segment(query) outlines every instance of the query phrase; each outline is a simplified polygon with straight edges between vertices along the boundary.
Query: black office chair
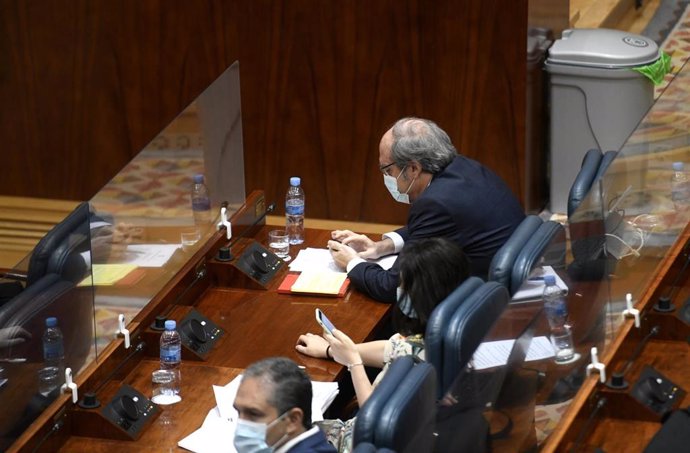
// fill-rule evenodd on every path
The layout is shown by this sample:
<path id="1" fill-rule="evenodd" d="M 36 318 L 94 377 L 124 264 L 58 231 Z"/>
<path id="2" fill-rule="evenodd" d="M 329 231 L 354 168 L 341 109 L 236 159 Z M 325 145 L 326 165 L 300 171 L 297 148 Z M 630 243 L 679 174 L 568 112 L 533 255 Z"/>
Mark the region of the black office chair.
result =
<path id="1" fill-rule="evenodd" d="M 565 267 L 566 249 L 566 243 L 565 230 L 562 224 L 552 221 L 546 221 L 538 228 L 524 245 L 515 260 L 511 276 L 511 282 L 509 287 L 511 295 L 515 293 L 527 279 L 534 267 L 548 265 L 556 269 Z"/>
<path id="2" fill-rule="evenodd" d="M 62 276 L 66 280 L 77 283 L 83 279 L 89 271 L 88 266 L 80 254 L 81 252 L 88 251 L 90 246 L 90 212 L 88 203 L 84 202 L 80 204 L 63 220 L 52 228 L 36 245 L 30 257 L 27 273 L 27 286 L 31 285 L 47 274 L 52 273 Z"/>
<path id="3" fill-rule="evenodd" d="M 511 291 L 511 284 L 514 265 L 516 259 L 526 244 L 543 223 L 542 219 L 535 215 L 528 215 L 513 232 L 510 237 L 497 252 L 492 259 L 489 270 L 488 281 L 494 281 L 500 283 Z M 511 294 L 518 290 L 516 289 Z"/>
<path id="4" fill-rule="evenodd" d="M 478 277 L 470 277 L 461 284 L 438 305 L 431 314 L 427 323 L 425 335 L 425 357 L 426 361 L 435 367 L 439 379 L 443 374 L 443 341 L 451 319 L 454 313 L 463 302 L 470 297 L 473 292 L 483 285 L 484 282 Z M 442 396 L 443 388 L 439 381 L 437 398 Z"/>
<path id="5" fill-rule="evenodd" d="M 379 448 L 387 448 L 398 452 L 423 453 L 432 451 L 434 439 L 434 427 L 436 412 L 436 374 L 433 366 L 427 363 L 415 364 L 413 357 L 407 356 L 395 360 L 382 380 L 362 407 L 356 418 L 353 434 L 353 446 L 367 441 Z"/>

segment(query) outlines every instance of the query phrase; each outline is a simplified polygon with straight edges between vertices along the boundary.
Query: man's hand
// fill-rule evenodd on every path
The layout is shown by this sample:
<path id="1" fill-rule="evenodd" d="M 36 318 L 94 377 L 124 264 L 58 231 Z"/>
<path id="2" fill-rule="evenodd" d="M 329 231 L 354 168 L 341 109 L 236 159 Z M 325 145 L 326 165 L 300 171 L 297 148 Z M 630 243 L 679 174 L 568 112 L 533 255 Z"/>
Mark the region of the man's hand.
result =
<path id="1" fill-rule="evenodd" d="M 375 259 L 381 256 L 379 252 L 378 243 L 372 240 L 364 234 L 357 234 L 349 230 L 336 230 L 331 233 L 332 239 L 352 248 L 352 249 L 356 251 L 358 256 L 364 259 Z"/>
<path id="2" fill-rule="evenodd" d="M 335 262 L 340 268 L 345 269 L 348 263 L 353 259 L 358 257 L 357 252 L 351 247 L 343 244 L 334 240 L 330 240 L 328 243 L 328 247 Z"/>

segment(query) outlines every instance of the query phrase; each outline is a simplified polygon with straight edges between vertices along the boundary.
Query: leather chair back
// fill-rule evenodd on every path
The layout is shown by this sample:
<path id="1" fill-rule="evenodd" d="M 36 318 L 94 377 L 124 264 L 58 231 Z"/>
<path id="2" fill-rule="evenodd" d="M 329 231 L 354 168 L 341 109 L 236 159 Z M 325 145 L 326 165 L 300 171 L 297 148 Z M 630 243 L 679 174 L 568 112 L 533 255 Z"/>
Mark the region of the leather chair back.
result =
<path id="1" fill-rule="evenodd" d="M 490 265 L 488 279 L 490 281 L 495 281 L 510 289 L 511 279 L 515 260 L 524 246 L 537 230 L 543 223 L 542 219 L 535 215 L 529 215 L 521 222 L 501 248 L 497 251 L 492 260 Z"/>
<path id="2" fill-rule="evenodd" d="M 510 299 L 509 293 L 506 287 L 496 282 L 487 282 L 474 292 L 456 311 L 450 321 L 444 340 L 443 349 L 444 355 L 442 385 L 444 394 L 451 387 L 472 357 L 477 348 L 507 305 Z"/>
<path id="3" fill-rule="evenodd" d="M 415 365 L 411 357 L 410 360 L 396 360 L 389 368 L 381 381 L 361 408 L 357 415 L 357 417 L 353 431 L 353 445 L 357 445 L 361 442 L 372 442 L 375 438 L 375 429 L 383 409 L 400 383 L 409 371 Z"/>
<path id="4" fill-rule="evenodd" d="M 483 281 L 477 277 L 469 277 L 441 302 L 432 312 L 427 323 L 424 340 L 425 344 L 425 357 L 426 361 L 434 366 L 438 377 L 442 376 L 443 370 L 443 346 L 444 336 L 446 332 L 450 321 L 457 308 L 477 289 L 483 285 Z M 441 397 L 442 388 L 439 381 L 437 397 Z"/>
<path id="5" fill-rule="evenodd" d="M 362 442 L 369 442 L 380 448 L 387 448 L 402 453 L 406 452 L 425 453 L 433 450 L 436 409 L 436 374 L 433 366 L 427 363 L 420 363 L 415 365 L 413 357 L 403 357 L 396 360 L 360 411 L 355 422 L 352 444 L 357 445 Z M 370 417 L 362 418 L 363 413 L 368 413 L 370 400 L 383 388 L 382 395 L 386 396 L 385 404 L 381 405 L 378 416 L 375 420 Z M 392 379 L 387 379 L 391 371 L 395 373 Z M 363 434 L 371 435 L 373 432 L 373 437 L 365 438 Z M 369 424 L 373 420 L 373 424 L 363 429 L 365 424 Z"/>
<path id="6" fill-rule="evenodd" d="M 602 152 L 598 149 L 589 149 L 583 158 L 581 168 L 571 186 L 568 197 L 567 212 L 568 218 L 572 215 L 587 195 L 597 174 L 602 158 Z"/>
<path id="7" fill-rule="evenodd" d="M 27 277 L 27 286 L 32 285 L 42 277 L 50 273 L 54 273 L 76 283 L 84 277 L 86 270 L 86 265 L 79 253 L 90 249 L 90 236 L 89 225 L 90 213 L 88 203 L 84 202 L 77 206 L 74 211 L 54 227 L 38 242 L 33 251 L 29 261 Z"/>
<path id="8" fill-rule="evenodd" d="M 564 267 L 565 263 L 566 245 L 565 230 L 562 224 L 552 221 L 545 221 L 537 230 L 522 248 L 515 260 L 511 274 L 510 295 L 514 294 L 528 277 L 533 268 L 538 265 L 550 265 L 556 268 Z"/>

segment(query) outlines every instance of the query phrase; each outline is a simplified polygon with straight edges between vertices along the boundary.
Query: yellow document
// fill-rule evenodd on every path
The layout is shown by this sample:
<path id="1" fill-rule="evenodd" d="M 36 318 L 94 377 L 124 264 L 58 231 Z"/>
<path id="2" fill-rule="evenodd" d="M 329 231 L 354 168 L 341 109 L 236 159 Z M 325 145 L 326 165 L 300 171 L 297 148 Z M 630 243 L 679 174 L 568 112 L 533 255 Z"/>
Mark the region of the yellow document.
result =
<path id="1" fill-rule="evenodd" d="M 291 292 L 337 295 L 344 282 L 347 277 L 347 273 L 327 271 L 312 271 L 303 271 L 291 287 Z"/>
<path id="2" fill-rule="evenodd" d="M 93 284 L 95 286 L 109 286 L 113 285 L 126 276 L 139 266 L 132 264 L 95 264 L 92 266 Z M 78 286 L 87 286 L 91 285 L 91 277 L 89 276 L 84 279 Z"/>

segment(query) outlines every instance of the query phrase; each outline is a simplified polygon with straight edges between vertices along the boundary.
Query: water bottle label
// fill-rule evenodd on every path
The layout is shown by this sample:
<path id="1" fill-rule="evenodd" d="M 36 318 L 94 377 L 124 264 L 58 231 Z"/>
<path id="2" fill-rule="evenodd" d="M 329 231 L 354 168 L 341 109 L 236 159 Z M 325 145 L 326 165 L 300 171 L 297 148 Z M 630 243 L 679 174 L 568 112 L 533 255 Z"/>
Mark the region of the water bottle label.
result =
<path id="1" fill-rule="evenodd" d="M 287 215 L 293 215 L 291 216 L 300 215 L 304 215 L 304 204 L 299 204 L 301 205 L 286 205 L 286 211 Z"/>
<path id="2" fill-rule="evenodd" d="M 171 363 L 169 364 L 178 363 L 181 361 L 181 346 L 172 346 L 161 348 L 160 353 L 160 361 L 164 363 Z"/>
<path id="3" fill-rule="evenodd" d="M 210 199 L 208 198 L 196 198 L 192 200 L 192 209 L 195 211 L 201 211 L 210 210 L 211 208 L 210 203 Z"/>
<path id="4" fill-rule="evenodd" d="M 61 359 L 64 355 L 64 349 L 61 343 L 55 342 L 57 343 L 50 343 L 44 344 L 44 359 L 48 360 L 51 359 Z"/>

